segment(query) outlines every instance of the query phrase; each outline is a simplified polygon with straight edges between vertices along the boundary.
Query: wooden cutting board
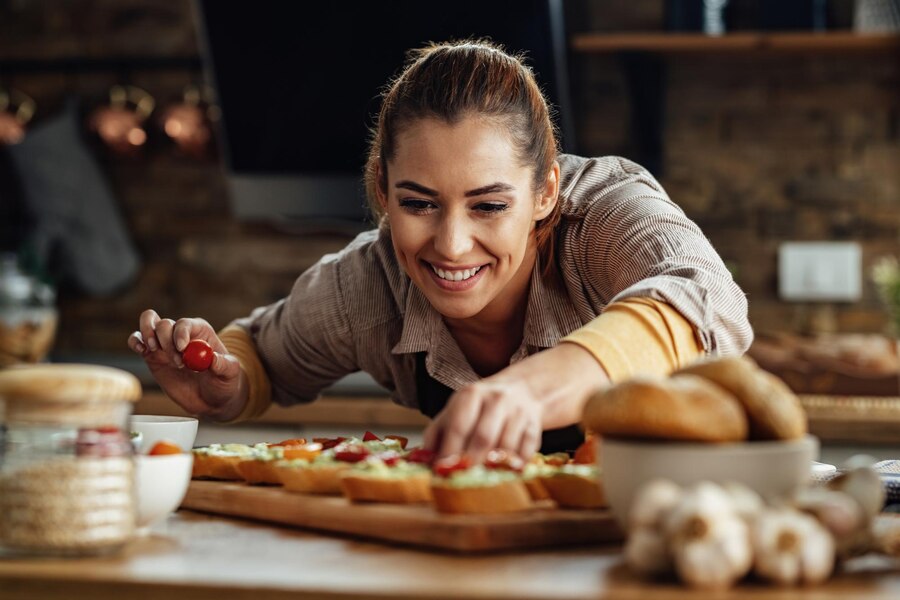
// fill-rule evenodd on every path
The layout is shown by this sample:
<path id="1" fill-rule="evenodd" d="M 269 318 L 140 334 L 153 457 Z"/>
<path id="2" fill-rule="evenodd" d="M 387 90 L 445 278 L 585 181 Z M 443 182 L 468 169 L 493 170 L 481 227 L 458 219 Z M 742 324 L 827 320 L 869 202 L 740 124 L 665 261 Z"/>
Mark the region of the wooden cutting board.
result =
<path id="1" fill-rule="evenodd" d="M 431 506 L 351 503 L 344 498 L 291 493 L 279 487 L 252 486 L 241 483 L 194 480 L 180 507 L 210 513 L 247 518 L 362 537 L 378 541 L 411 545 L 458 552 L 487 552 L 555 546 L 616 542 L 622 539 L 622 533 L 609 510 L 568 510 L 546 507 L 525 512 L 500 515 L 446 515 L 438 513 Z"/>

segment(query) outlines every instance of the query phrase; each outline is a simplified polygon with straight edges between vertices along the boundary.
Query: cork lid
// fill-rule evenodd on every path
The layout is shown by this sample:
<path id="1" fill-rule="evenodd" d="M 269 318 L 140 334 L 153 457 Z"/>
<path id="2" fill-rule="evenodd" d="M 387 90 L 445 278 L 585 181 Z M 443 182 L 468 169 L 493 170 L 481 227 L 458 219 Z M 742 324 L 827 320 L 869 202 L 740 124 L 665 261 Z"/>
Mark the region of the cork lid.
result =
<path id="1" fill-rule="evenodd" d="M 18 402 L 30 400 L 36 400 L 63 403 L 135 402 L 141 398 L 141 384 L 135 376 L 123 370 L 105 366 L 74 364 L 40 364 L 11 367 L 0 371 L 0 400 L 8 402 Z"/>

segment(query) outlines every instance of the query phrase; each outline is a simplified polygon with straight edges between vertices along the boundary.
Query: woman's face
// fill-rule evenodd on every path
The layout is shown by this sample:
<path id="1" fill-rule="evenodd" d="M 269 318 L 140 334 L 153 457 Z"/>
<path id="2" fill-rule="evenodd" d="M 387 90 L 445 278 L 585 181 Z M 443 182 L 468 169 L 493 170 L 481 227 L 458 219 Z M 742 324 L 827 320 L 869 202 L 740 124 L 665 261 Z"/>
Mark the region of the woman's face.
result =
<path id="1" fill-rule="evenodd" d="M 552 171 L 545 190 L 534 194 L 532 169 L 521 165 L 503 128 L 494 121 L 470 117 L 451 125 L 436 119 L 419 119 L 403 129 L 397 139 L 395 158 L 388 162 L 387 194 L 380 199 L 388 215 L 394 249 L 401 265 L 415 284 L 441 314 L 449 319 L 468 319 L 479 315 L 501 319 L 513 309 L 527 291 L 535 256 L 535 222 L 546 217 L 556 203 L 558 169 Z"/>

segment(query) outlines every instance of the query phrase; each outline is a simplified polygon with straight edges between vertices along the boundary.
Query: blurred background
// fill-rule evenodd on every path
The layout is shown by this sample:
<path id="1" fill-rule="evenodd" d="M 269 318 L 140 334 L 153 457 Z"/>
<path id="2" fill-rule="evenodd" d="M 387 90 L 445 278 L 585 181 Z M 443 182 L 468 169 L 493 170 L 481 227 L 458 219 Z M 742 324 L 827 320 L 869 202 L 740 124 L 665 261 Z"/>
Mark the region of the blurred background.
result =
<path id="1" fill-rule="evenodd" d="M 513 33 L 490 30 L 514 20 L 546 89 L 560 110 L 565 150 L 588 156 L 619 154 L 649 167 L 684 211 L 701 226 L 749 297 L 751 320 L 758 335 L 753 355 L 803 393 L 898 396 L 898 363 L 889 295 L 892 288 L 900 304 L 900 277 L 889 259 L 900 255 L 900 11 L 898 0 L 552 0 L 545 2 L 448 3 L 445 17 L 396 2 L 342 2 L 321 10 L 280 1 L 247 3 L 131 0 L 8 0 L 0 2 L 0 205 L 5 315 L 0 332 L 0 355 L 7 362 L 42 358 L 110 363 L 142 372 L 124 344 L 142 310 L 152 307 L 166 317 L 203 316 L 217 328 L 287 294 L 296 276 L 325 253 L 338 250 L 367 224 L 356 189 L 379 87 L 401 63 L 403 50 L 443 34 L 434 22 L 453 22 L 457 32 L 502 37 Z M 309 185 L 322 183 L 350 191 L 341 204 Z M 46 324 L 59 314 L 55 336 Z"/>

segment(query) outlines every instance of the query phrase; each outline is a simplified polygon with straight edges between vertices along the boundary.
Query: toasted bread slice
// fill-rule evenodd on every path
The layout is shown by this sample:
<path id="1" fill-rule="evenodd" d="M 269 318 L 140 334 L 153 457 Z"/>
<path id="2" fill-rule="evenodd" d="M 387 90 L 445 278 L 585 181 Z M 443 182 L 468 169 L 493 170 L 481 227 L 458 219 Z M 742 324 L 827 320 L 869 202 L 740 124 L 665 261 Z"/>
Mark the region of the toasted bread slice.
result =
<path id="1" fill-rule="evenodd" d="M 534 505 L 532 498 L 522 480 L 516 479 L 479 487 L 460 487 L 448 485 L 444 483 L 433 483 L 431 489 L 435 506 L 441 513 L 464 514 L 487 514 L 517 512 L 532 509 Z"/>
<path id="2" fill-rule="evenodd" d="M 606 507 L 607 503 L 603 486 L 597 477 L 587 476 L 580 474 L 560 471 L 552 475 L 540 478 L 541 482 L 545 487 L 549 495 L 560 507 L 589 509 Z"/>
<path id="3" fill-rule="evenodd" d="M 242 459 L 237 463 L 236 468 L 242 479 L 251 484 L 282 485 L 282 482 L 275 469 L 275 460 L 254 458 L 256 459 Z"/>
<path id="4" fill-rule="evenodd" d="M 325 465 L 291 465 L 288 461 L 275 463 L 275 472 L 286 490 L 293 492 L 328 495 L 339 495 L 343 492 L 340 482 L 342 473 L 351 467 L 349 463 L 333 463 Z"/>
<path id="5" fill-rule="evenodd" d="M 407 503 L 426 503 L 432 501 L 431 486 L 431 477 L 429 473 L 417 474 L 399 478 L 395 477 L 390 478 L 378 477 L 347 471 L 339 480 L 345 497 L 354 502 L 377 502 L 406 504 Z"/>
<path id="6" fill-rule="evenodd" d="M 237 465 L 243 458 L 239 456 L 223 456 L 194 453 L 192 472 L 192 478 L 207 478 L 223 480 L 241 480 L 242 476 L 237 469 Z"/>

